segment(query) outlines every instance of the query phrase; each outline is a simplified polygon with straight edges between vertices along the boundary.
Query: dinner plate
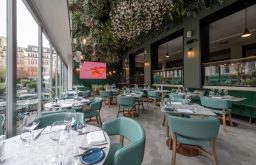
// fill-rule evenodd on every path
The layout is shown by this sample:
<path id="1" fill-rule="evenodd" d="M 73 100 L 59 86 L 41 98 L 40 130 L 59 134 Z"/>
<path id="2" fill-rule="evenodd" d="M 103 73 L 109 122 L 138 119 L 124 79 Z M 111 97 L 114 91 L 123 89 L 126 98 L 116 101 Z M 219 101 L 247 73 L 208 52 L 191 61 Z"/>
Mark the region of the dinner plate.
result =
<path id="1" fill-rule="evenodd" d="M 105 153 L 103 149 L 99 148 L 92 148 L 87 150 L 86 150 L 80 158 L 81 163 L 85 164 L 86 165 L 93 165 L 98 163 L 104 159 L 105 155 Z"/>

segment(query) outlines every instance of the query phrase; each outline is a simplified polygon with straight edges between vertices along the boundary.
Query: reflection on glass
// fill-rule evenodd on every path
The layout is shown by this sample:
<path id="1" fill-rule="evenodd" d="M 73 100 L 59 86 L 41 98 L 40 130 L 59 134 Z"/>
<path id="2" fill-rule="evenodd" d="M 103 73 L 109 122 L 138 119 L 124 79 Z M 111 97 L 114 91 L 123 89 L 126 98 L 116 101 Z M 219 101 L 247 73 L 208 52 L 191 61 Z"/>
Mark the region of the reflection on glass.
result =
<path id="1" fill-rule="evenodd" d="M 7 57 L 6 50 L 6 42 L 7 38 L 6 31 L 6 0 L 0 0 L 0 115 L 3 115 L 3 119 L 7 118 L 6 117 L 5 114 L 6 116 L 6 61 Z M 0 135 L 5 133 L 5 124 L 2 125 L 0 129 Z M 0 122 L 1 124 L 1 120 Z"/>
<path id="2" fill-rule="evenodd" d="M 218 86 L 216 85 L 225 86 L 229 86 L 250 87 L 255 87 L 256 85 L 256 58 L 255 60 L 245 61 L 247 60 L 242 61 L 229 63 L 225 64 L 216 64 L 213 66 L 205 66 L 204 68 L 205 74 L 205 78 L 204 85 L 209 85 Z"/>

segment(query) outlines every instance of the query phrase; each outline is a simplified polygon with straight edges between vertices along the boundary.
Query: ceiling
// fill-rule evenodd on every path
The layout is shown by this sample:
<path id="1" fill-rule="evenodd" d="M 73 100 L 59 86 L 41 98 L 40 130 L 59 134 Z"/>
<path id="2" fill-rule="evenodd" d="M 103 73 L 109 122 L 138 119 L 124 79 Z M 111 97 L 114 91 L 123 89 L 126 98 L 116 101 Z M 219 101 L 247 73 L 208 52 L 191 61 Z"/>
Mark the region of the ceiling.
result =
<path id="1" fill-rule="evenodd" d="M 38 24 L 42 26 L 44 30 L 44 33 L 51 42 L 58 54 L 59 54 L 66 65 L 68 64 L 68 61 L 72 61 L 72 55 L 71 38 L 69 17 L 68 2 L 67 0 L 23 0 L 25 5 L 26 5 L 31 13 L 35 18 L 35 19 L 38 23 Z"/>
<path id="2" fill-rule="evenodd" d="M 252 42 L 256 40 L 256 36 L 254 35 L 250 37 L 246 38 L 241 38 L 241 34 L 243 33 L 245 26 L 245 10 L 242 10 L 238 12 L 224 18 L 213 23 L 209 25 L 210 31 L 210 50 L 213 51 L 220 49 L 223 47 L 230 47 L 231 45 L 240 44 L 247 42 L 252 41 Z M 256 12 L 256 5 L 254 5 L 248 8 L 247 9 L 247 20 L 248 28 L 251 32 L 255 33 L 256 31 L 256 18 L 255 20 Z"/>
<path id="3" fill-rule="evenodd" d="M 181 36 L 168 42 L 163 44 L 158 47 L 158 60 L 159 62 L 173 60 L 182 59 L 183 57 L 183 36 Z M 168 58 L 166 58 L 167 50 L 167 44 L 168 46 L 168 53 L 170 57 Z"/>

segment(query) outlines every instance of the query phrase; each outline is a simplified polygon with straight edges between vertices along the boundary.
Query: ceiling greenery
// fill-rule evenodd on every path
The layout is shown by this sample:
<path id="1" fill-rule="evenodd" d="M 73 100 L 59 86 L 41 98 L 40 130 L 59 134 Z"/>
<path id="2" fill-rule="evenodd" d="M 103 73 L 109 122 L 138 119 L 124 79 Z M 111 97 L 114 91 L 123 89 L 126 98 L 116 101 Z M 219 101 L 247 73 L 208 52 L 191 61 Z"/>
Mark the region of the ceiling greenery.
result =
<path id="1" fill-rule="evenodd" d="M 210 8 L 215 5 L 223 3 L 229 0 L 74 0 L 70 2 L 69 7 L 72 14 L 72 27 L 73 43 L 74 59 L 77 63 L 81 60 L 97 60 L 104 61 L 110 63 L 115 63 L 119 61 L 121 56 L 128 50 L 141 44 L 145 41 L 161 33 L 170 29 L 172 25 L 181 21 L 183 17 L 191 16 L 195 16 L 202 10 Z"/>

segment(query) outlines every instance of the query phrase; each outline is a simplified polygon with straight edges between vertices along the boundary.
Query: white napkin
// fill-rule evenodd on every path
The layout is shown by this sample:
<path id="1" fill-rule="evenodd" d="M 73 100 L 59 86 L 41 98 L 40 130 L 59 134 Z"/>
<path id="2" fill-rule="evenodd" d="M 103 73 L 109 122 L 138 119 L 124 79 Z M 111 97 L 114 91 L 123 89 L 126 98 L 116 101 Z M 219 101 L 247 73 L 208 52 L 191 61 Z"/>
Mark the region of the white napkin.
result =
<path id="1" fill-rule="evenodd" d="M 66 126 L 67 125 L 57 125 L 59 126 L 54 126 L 53 129 L 53 131 L 61 131 L 65 130 Z M 51 126 L 47 126 L 42 133 L 45 134 L 52 132 L 51 131 Z"/>
<path id="2" fill-rule="evenodd" d="M 182 103 L 178 102 L 171 102 L 171 104 L 176 105 L 182 105 Z"/>
<path id="3" fill-rule="evenodd" d="M 193 113 L 193 111 L 189 109 L 176 109 L 177 112 L 184 113 Z"/>
<path id="4" fill-rule="evenodd" d="M 214 96 L 211 98 L 216 99 L 222 99 L 222 97 Z"/>
<path id="5" fill-rule="evenodd" d="M 106 142 L 106 139 L 104 134 L 102 130 L 98 130 L 100 131 L 94 131 L 87 134 L 88 145 L 98 144 Z"/>

